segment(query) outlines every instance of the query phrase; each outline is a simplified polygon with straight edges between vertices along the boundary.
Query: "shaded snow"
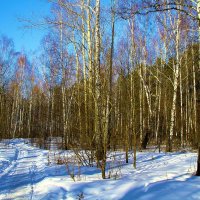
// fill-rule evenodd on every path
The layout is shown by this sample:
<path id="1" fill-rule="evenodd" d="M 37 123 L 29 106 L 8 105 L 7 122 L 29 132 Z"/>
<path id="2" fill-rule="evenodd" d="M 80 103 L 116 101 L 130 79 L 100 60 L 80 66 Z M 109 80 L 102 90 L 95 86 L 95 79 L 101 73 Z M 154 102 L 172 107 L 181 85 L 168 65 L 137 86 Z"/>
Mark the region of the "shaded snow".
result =
<path id="1" fill-rule="evenodd" d="M 152 200 L 157 199 L 161 200 L 196 199 L 200 199 L 200 177 L 196 177 L 192 175 L 195 171 L 196 165 L 196 153 L 171 153 L 139 152 L 137 154 L 137 169 L 133 169 L 132 162 L 132 154 L 130 154 L 130 164 L 126 164 L 123 151 L 109 154 L 107 174 L 111 174 L 111 179 L 102 180 L 100 171 L 95 167 L 75 167 L 75 175 L 81 171 L 81 175 L 75 180 L 80 180 L 75 182 L 69 176 L 65 165 L 61 165 L 49 164 L 49 151 L 40 149 L 29 144 L 27 140 L 19 139 L 7 140 L 0 142 L 0 200 L 17 199 L 21 200 L 36 199 L 48 200 L 72 199 L 99 199 L 112 200 L 123 199 Z"/>

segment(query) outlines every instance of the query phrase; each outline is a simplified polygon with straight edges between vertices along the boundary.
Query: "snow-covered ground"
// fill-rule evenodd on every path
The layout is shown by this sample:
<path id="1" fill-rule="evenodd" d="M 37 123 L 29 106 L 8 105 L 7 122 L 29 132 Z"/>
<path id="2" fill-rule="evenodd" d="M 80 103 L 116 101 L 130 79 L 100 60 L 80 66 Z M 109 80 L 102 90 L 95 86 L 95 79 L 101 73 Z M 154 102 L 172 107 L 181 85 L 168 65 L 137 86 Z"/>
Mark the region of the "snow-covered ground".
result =
<path id="1" fill-rule="evenodd" d="M 115 200 L 119 199 L 142 200 L 160 200 L 164 199 L 168 200 L 183 199 L 181 200 L 192 199 L 200 199 L 200 177 L 192 176 L 196 168 L 196 153 L 172 153 L 142 152 L 137 152 L 137 170 L 132 167 L 132 155 L 130 152 L 130 164 L 126 164 L 123 151 L 110 154 L 110 158 L 108 162 L 108 167 L 107 174 L 110 174 L 111 179 L 102 180 L 100 171 L 95 167 L 79 167 L 69 168 L 75 172 L 75 182 L 68 174 L 69 170 L 65 165 L 57 165 L 52 162 L 52 157 L 56 157 L 54 153 L 31 146 L 26 139 L 16 139 L 14 140 L 7 140 L 0 142 L 0 199 L 28 200 L 33 199 L 51 200 L 74 199 L 107 200 L 111 199 Z"/>

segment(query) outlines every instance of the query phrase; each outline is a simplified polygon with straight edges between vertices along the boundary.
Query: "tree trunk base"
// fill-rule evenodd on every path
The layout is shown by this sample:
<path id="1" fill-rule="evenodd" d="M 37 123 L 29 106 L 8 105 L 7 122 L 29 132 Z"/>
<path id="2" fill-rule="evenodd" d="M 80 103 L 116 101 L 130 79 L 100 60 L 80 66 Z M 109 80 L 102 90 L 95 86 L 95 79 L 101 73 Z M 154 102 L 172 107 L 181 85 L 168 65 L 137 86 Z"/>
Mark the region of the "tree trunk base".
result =
<path id="1" fill-rule="evenodd" d="M 197 167 L 196 176 L 200 176 L 200 145 L 198 148 L 198 154 Z"/>

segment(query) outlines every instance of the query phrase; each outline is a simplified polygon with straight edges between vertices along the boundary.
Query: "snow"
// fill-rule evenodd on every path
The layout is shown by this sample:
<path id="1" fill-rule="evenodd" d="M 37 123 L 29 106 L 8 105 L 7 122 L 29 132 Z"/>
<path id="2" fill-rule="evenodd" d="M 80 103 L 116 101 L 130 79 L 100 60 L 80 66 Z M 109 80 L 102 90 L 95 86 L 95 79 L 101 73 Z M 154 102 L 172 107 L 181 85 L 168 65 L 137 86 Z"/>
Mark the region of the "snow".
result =
<path id="1" fill-rule="evenodd" d="M 95 167 L 90 167 L 84 166 L 78 167 L 78 165 L 67 168 L 65 165 L 59 165 L 55 164 L 56 155 L 69 160 L 74 156 L 72 151 L 47 150 L 43 150 L 31 145 L 28 140 L 22 139 L 14 139 L 12 140 L 4 140 L 0 142 L 0 199 L 3 200 L 13 199 L 18 200 L 38 199 L 45 200 L 77 199 L 100 200 L 134 199 L 141 200 L 153 200 L 157 199 L 161 200 L 196 199 L 200 199 L 200 177 L 193 176 L 196 169 L 196 161 L 197 157 L 196 153 L 187 152 L 181 153 L 170 153 L 146 152 L 137 152 L 137 169 L 133 169 L 132 158 L 132 153 L 129 154 L 130 160 L 129 164 L 125 164 L 125 156 L 124 152 L 111 152 L 108 157 L 108 164 L 107 175 L 110 175 L 110 179 L 102 180 L 100 170 Z M 75 175 L 75 182 L 69 175 L 70 169 Z"/>

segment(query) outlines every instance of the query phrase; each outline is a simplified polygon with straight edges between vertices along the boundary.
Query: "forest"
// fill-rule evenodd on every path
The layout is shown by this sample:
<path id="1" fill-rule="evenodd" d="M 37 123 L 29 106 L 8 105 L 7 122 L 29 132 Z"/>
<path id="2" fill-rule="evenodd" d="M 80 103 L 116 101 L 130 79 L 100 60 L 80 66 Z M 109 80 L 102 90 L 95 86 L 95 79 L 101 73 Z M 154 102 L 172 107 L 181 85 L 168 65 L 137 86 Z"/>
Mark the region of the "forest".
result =
<path id="1" fill-rule="evenodd" d="M 175 152 L 187 149 L 198 152 L 196 175 L 200 175 L 200 48 L 200 0 L 157 0 L 149 1 L 113 0 L 107 1 L 95 0 L 50 0 L 51 11 L 49 16 L 45 16 L 39 21 L 30 18 L 20 19 L 24 29 L 38 29 L 43 28 L 48 31 L 41 41 L 40 48 L 36 53 L 29 53 L 25 50 L 18 52 L 12 39 L 4 35 L 0 36 L 0 139 L 25 138 L 36 138 L 42 149 L 49 138 L 62 138 L 61 145 L 62 150 L 87 151 L 90 166 L 95 161 L 100 169 L 102 178 L 106 178 L 107 155 L 111 151 L 123 150 L 125 157 L 126 163 L 130 162 L 128 154 L 133 150 L 133 167 L 137 168 L 137 152 L 152 146 L 160 152 Z"/>

